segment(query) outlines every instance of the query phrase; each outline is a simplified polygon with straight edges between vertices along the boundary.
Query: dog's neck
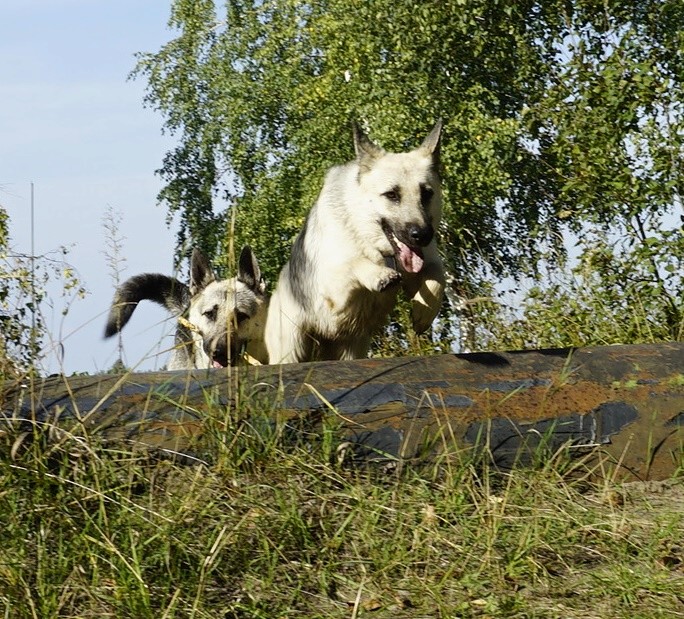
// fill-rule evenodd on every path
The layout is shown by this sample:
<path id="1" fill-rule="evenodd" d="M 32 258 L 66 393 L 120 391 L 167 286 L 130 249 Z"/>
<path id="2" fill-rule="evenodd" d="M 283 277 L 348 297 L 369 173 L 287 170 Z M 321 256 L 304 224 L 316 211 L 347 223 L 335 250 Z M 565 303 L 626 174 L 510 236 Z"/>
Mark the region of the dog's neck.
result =
<path id="1" fill-rule="evenodd" d="M 248 342 L 245 348 L 245 352 L 252 359 L 262 365 L 268 364 L 268 356 L 264 340 L 252 340 Z M 251 363 L 253 361 L 247 360 Z"/>
<path id="2" fill-rule="evenodd" d="M 264 338 L 265 328 L 270 298 L 267 296 L 260 304 L 257 312 L 254 317 L 250 319 L 253 330 L 249 339 L 246 344 L 245 349 L 246 353 L 260 364 L 265 365 L 269 363 L 269 360 Z"/>

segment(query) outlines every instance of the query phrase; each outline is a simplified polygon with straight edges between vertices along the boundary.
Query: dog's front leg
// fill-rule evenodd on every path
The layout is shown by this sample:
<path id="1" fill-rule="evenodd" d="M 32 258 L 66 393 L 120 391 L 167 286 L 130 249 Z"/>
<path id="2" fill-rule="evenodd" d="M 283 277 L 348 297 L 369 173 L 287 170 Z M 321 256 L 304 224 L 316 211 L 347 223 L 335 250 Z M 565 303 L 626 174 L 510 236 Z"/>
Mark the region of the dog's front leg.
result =
<path id="1" fill-rule="evenodd" d="M 373 292 L 382 292 L 401 282 L 402 276 L 398 271 L 383 265 L 378 265 L 367 259 L 360 258 L 353 263 L 352 272 L 362 287 Z"/>
<path id="2" fill-rule="evenodd" d="M 415 276 L 406 279 L 404 287 L 411 299 L 413 328 L 418 333 L 422 333 L 428 329 L 439 312 L 441 306 L 445 285 L 445 275 L 443 265 L 434 241 L 424 249 L 424 265 L 420 272 Z"/>

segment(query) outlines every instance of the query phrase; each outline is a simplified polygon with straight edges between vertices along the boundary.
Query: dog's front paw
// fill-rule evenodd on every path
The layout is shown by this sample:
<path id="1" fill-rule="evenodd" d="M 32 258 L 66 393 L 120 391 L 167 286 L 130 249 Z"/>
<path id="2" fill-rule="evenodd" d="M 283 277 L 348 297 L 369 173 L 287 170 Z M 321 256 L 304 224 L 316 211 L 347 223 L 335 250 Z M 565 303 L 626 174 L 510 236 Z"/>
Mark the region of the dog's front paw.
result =
<path id="1" fill-rule="evenodd" d="M 388 269 L 385 273 L 383 277 L 378 280 L 376 286 L 376 291 L 381 292 L 386 291 L 394 286 L 399 285 L 402 279 L 401 273 L 392 269 Z"/>

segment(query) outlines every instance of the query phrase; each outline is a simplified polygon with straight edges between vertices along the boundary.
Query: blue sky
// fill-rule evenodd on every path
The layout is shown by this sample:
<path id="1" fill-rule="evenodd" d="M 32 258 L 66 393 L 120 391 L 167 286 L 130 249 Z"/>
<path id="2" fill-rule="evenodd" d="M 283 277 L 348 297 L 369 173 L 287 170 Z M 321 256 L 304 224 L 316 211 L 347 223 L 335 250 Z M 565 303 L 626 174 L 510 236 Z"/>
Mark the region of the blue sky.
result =
<path id="1" fill-rule="evenodd" d="M 127 80 L 138 51 L 156 51 L 175 34 L 166 27 L 171 4 L 158 0 L 117 0 L 111 3 L 88 0 L 0 0 L 0 203 L 10 215 L 11 246 L 17 253 L 30 253 L 30 183 L 35 187 L 35 246 L 39 256 L 65 246 L 70 249 L 66 260 L 75 268 L 88 293 L 85 299 L 71 302 L 64 318 L 61 286 L 49 288 L 52 304 L 44 307 L 53 342 L 63 344 L 63 358 L 47 351 L 45 371 L 94 372 L 109 368 L 117 358 L 115 339 L 103 341 L 102 333 L 113 290 L 104 253 L 106 237 L 102 219 L 108 207 L 120 216 L 125 258 L 124 278 L 143 272 L 171 273 L 175 231 L 166 226 L 166 210 L 155 202 L 161 183 L 155 173 L 174 138 L 162 135 L 162 116 L 143 106 L 144 82 Z M 164 311 L 148 302 L 140 305 L 124 332 L 124 361 L 140 370 L 159 368 L 167 362 L 173 325 Z"/>

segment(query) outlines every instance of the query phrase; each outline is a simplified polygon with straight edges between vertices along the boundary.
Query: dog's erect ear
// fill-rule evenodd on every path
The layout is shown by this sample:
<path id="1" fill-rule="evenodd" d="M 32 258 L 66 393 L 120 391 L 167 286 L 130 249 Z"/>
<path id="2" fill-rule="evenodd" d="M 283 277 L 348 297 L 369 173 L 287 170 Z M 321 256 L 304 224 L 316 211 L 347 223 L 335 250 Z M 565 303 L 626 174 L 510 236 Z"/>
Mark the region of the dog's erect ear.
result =
<path id="1" fill-rule="evenodd" d="M 440 155 L 440 144 L 441 132 L 443 124 L 441 119 L 436 122 L 436 123 L 429 134 L 424 140 L 419 149 L 427 154 L 432 156 L 433 160 L 437 163 L 439 163 Z"/>
<path id="2" fill-rule="evenodd" d="M 354 146 L 357 160 L 362 169 L 370 166 L 370 164 L 384 154 L 384 150 L 372 142 L 355 121 L 352 125 Z"/>
<path id="3" fill-rule="evenodd" d="M 190 294 L 194 296 L 204 289 L 208 284 L 215 280 L 215 276 L 208 260 L 204 254 L 196 248 L 192 251 L 191 260 Z"/>
<path id="4" fill-rule="evenodd" d="M 256 292 L 264 292 L 265 284 L 262 278 L 261 273 L 256 256 L 248 245 L 245 245 L 242 250 L 239 259 L 237 280 L 248 286 L 248 288 Z"/>

